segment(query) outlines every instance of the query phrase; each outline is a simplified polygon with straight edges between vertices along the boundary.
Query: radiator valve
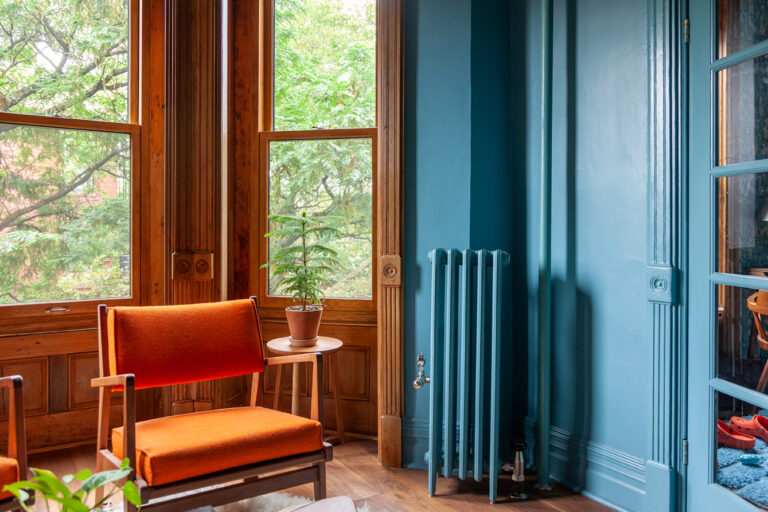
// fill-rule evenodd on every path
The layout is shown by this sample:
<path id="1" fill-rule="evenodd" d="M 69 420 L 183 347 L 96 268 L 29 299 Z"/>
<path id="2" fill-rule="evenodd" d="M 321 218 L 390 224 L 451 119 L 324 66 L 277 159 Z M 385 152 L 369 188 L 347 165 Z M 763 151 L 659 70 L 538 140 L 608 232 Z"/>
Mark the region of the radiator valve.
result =
<path id="1" fill-rule="evenodd" d="M 424 353 L 420 353 L 417 360 L 418 374 L 416 378 L 413 383 L 413 387 L 417 390 L 421 389 L 425 383 L 427 384 L 431 382 L 430 378 L 424 375 L 424 370 L 425 360 Z"/>

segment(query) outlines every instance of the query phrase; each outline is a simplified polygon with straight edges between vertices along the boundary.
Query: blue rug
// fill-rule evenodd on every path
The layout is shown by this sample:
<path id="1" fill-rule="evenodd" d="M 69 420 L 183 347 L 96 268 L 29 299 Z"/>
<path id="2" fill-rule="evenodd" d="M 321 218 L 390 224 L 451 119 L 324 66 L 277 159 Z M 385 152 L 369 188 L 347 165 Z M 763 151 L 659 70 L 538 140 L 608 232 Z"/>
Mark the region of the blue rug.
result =
<path id="1" fill-rule="evenodd" d="M 736 492 L 737 495 L 745 499 L 764 506 L 768 505 L 768 478 L 762 478 L 762 479 L 747 485 Z"/>
<path id="2" fill-rule="evenodd" d="M 716 480 L 720 485 L 733 489 L 738 489 L 757 481 L 764 477 L 768 476 L 768 469 L 760 465 L 757 466 L 745 465 L 739 462 L 734 463 L 717 471 Z"/>
<path id="3" fill-rule="evenodd" d="M 756 439 L 755 448 L 748 450 L 743 450 L 722 446 L 717 448 L 717 461 L 719 468 L 716 475 L 716 483 L 735 491 L 737 495 L 757 505 L 768 508 L 768 449 L 768 443 L 760 439 Z M 746 465 L 739 462 L 739 457 L 744 454 L 756 454 L 761 458 L 758 466 Z M 768 416 L 768 411 L 761 410 L 759 414 Z"/>

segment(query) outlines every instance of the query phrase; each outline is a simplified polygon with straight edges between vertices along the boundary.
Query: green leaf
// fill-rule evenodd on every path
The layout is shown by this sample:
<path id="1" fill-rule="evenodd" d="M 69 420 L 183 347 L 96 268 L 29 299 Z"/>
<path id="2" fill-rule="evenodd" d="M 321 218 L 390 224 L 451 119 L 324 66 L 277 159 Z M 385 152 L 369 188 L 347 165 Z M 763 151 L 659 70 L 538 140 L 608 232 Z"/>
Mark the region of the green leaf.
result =
<path id="1" fill-rule="evenodd" d="M 131 468 L 122 469 L 106 471 L 95 474 L 86 479 L 81 488 L 86 492 L 89 492 L 108 483 L 117 481 L 128 476 L 131 472 Z"/>
<path id="2" fill-rule="evenodd" d="M 138 507 L 141 507 L 141 500 L 139 492 L 133 481 L 127 481 L 122 488 L 122 491 L 126 499 L 132 504 Z"/>

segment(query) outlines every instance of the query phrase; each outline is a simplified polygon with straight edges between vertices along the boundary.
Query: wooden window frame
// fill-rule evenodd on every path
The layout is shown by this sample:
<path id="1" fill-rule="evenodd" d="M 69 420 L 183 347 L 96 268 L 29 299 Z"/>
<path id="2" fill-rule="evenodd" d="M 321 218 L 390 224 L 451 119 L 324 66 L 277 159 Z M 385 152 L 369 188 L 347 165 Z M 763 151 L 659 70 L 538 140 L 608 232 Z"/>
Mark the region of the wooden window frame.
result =
<path id="1" fill-rule="evenodd" d="M 383 465 L 399 467 L 402 463 L 402 419 L 404 411 L 404 359 L 402 261 L 403 237 L 403 175 L 404 0 L 377 0 L 377 136 L 375 212 L 375 254 L 377 354 L 377 378 L 378 438 L 378 456 Z M 272 59 L 271 52 L 265 52 L 266 45 L 253 43 L 254 35 L 260 35 L 260 19 L 272 16 L 264 2 L 229 0 L 227 37 L 228 54 L 227 155 L 227 194 L 232 204 L 227 213 L 227 299 L 246 298 L 254 294 L 261 295 L 259 257 L 262 241 L 254 235 L 253 218 L 262 214 L 259 202 L 259 132 L 269 118 L 261 108 L 272 84 L 260 85 L 258 71 L 263 63 Z M 330 310 L 322 315 L 325 322 L 362 320 L 346 312 Z M 285 315 L 279 308 L 261 307 L 262 319 L 278 319 Z"/>
<path id="2" fill-rule="evenodd" d="M 260 116 L 258 137 L 259 141 L 259 227 L 259 250 L 258 263 L 259 269 L 269 258 L 269 240 L 263 236 L 269 229 L 268 223 L 269 207 L 269 144 L 273 141 L 309 141 L 355 139 L 370 139 L 372 146 L 372 212 L 371 287 L 369 297 L 330 297 L 323 300 L 325 313 L 336 311 L 366 311 L 375 312 L 377 303 L 377 275 L 376 271 L 377 249 L 377 231 L 376 227 L 377 197 L 378 114 L 372 127 L 292 130 L 274 130 L 273 122 L 274 116 L 274 0 L 260 0 L 261 17 L 260 32 L 259 103 Z M 259 294 L 261 303 L 264 307 L 272 309 L 283 309 L 296 303 L 289 297 L 269 294 L 268 269 L 262 269 L 264 276 L 260 279 Z M 378 44 L 375 59 L 377 66 L 377 90 L 378 86 Z"/>
<path id="3" fill-rule="evenodd" d="M 105 303 L 111 306 L 134 305 L 140 302 L 141 276 L 141 227 L 140 217 L 141 205 L 140 194 L 142 178 L 141 165 L 142 148 L 140 119 L 140 41 L 144 36 L 140 20 L 143 4 L 149 0 L 130 0 L 128 20 L 129 24 L 128 55 L 129 78 L 128 93 L 128 121 L 117 122 L 47 116 L 43 115 L 0 112 L 0 123 L 55 128 L 126 134 L 130 136 L 131 144 L 130 154 L 131 180 L 130 186 L 131 200 L 130 204 L 131 274 L 130 296 L 122 298 L 103 298 L 0 305 L 0 336 L 27 333 L 79 329 L 95 326 L 95 311 L 98 304 Z"/>

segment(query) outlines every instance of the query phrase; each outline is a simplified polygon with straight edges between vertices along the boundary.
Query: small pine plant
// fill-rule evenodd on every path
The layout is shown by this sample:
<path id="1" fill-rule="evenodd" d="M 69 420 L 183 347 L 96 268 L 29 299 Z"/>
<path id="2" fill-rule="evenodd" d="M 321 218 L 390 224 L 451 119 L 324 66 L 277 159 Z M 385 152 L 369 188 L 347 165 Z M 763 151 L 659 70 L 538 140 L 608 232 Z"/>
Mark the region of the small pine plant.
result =
<path id="1" fill-rule="evenodd" d="M 2 490 L 12 493 L 17 499 L 26 512 L 31 512 L 31 508 L 27 503 L 31 496 L 36 493 L 38 497 L 44 500 L 48 509 L 47 505 L 52 502 L 58 503 L 61 512 L 103 512 L 105 503 L 116 493 L 122 492 L 127 500 L 136 507 L 141 508 L 141 499 L 137 488 L 132 481 L 126 481 L 121 488 L 116 482 L 130 475 L 129 458 L 122 461 L 121 468 L 93 474 L 87 469 L 81 471 L 74 475 L 66 475 L 60 479 L 51 471 L 32 468 L 33 478 L 29 481 L 21 481 L 4 486 Z M 112 482 L 112 490 L 106 493 L 102 499 L 92 505 L 88 504 L 90 494 L 97 489 Z M 75 480 L 82 482 L 77 490 L 73 491 L 69 489 L 68 485 Z"/>
<path id="2" fill-rule="evenodd" d="M 336 251 L 326 245 L 343 234 L 330 224 L 335 220 L 331 217 L 313 218 L 303 212 L 298 215 L 290 215 L 274 214 L 269 216 L 269 220 L 275 223 L 278 227 L 264 236 L 287 242 L 286 245 L 281 246 L 271 252 L 269 261 L 262 268 L 270 267 L 277 277 L 277 285 L 282 292 L 290 294 L 295 302 L 300 303 L 302 311 L 306 311 L 309 306 L 320 305 L 324 296 L 323 288 L 330 284 L 328 276 L 343 267 Z"/>

